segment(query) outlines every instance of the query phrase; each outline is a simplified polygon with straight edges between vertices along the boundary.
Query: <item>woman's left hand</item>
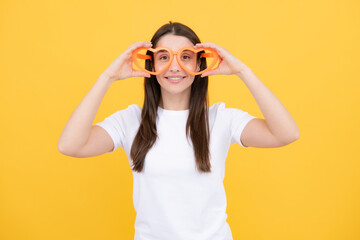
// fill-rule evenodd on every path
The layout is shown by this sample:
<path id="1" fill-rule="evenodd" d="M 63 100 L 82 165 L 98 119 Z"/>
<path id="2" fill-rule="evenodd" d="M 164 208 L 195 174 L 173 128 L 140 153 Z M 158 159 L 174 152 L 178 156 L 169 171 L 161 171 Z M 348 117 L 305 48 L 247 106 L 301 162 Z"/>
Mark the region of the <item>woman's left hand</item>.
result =
<path id="1" fill-rule="evenodd" d="M 215 49 L 219 56 L 219 62 L 218 67 L 214 69 L 203 73 L 201 76 L 202 77 L 213 75 L 230 75 L 238 73 L 247 66 L 239 60 L 239 59 L 232 55 L 229 51 L 222 47 L 214 43 L 208 42 L 206 43 L 199 43 L 194 46 L 195 49 L 200 47 L 209 48 Z"/>

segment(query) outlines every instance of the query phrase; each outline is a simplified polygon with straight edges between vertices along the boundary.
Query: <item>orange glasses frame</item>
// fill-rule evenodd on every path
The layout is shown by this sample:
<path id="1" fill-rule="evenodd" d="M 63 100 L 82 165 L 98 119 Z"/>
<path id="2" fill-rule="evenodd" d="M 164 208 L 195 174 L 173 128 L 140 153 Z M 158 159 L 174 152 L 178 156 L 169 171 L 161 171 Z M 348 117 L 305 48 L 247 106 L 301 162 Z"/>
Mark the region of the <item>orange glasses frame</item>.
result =
<path id="1" fill-rule="evenodd" d="M 157 75 L 165 71 L 171 64 L 173 60 L 174 55 L 176 55 L 177 60 L 182 69 L 183 69 L 188 73 L 192 75 L 198 75 L 208 71 L 212 70 L 212 68 L 216 63 L 219 58 L 219 56 L 215 49 L 209 48 L 200 48 L 196 49 L 192 47 L 184 47 L 177 51 L 174 51 L 166 47 L 159 47 L 155 49 L 154 49 L 150 47 L 142 47 L 138 48 L 132 52 L 132 59 L 136 66 L 143 71 L 153 75 Z M 190 50 L 196 53 L 200 51 L 207 50 L 211 51 L 211 53 L 202 53 L 199 57 L 214 58 L 214 60 L 207 69 L 204 70 L 199 72 L 193 72 L 187 69 L 182 63 L 180 59 L 180 53 L 185 50 Z M 150 55 L 139 54 L 138 51 L 145 49 L 146 49 L 155 53 L 161 50 L 167 50 L 170 54 L 170 60 L 168 64 L 161 70 L 156 72 L 152 72 L 148 70 L 143 67 L 138 63 L 137 59 L 151 59 Z"/>

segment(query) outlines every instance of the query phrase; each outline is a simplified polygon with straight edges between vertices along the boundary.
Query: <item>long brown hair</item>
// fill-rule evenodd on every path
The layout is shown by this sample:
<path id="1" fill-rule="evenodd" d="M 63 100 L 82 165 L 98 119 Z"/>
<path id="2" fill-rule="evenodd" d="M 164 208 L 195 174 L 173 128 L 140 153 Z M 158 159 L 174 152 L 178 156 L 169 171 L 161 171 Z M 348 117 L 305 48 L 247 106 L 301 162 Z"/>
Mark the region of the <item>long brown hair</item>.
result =
<path id="1" fill-rule="evenodd" d="M 209 144 L 210 138 L 208 116 L 208 77 L 203 77 L 196 75 L 192 84 L 189 106 L 189 113 L 186 125 L 186 136 L 189 137 L 189 132 L 194 150 L 194 154 L 196 161 L 196 166 L 199 172 L 211 172 Z M 161 96 L 161 88 L 154 74 L 150 78 L 144 77 L 144 82 L 145 96 L 141 116 L 141 122 L 137 133 L 132 144 L 130 155 L 133 161 L 133 171 L 142 172 L 144 165 L 146 155 L 158 138 L 156 124 L 157 111 Z M 200 40 L 193 30 L 179 22 L 170 22 L 164 25 L 157 30 L 151 40 L 154 49 L 160 38 L 166 34 L 171 34 L 188 38 L 193 44 L 200 43 Z M 206 59 L 199 57 L 201 52 L 198 53 L 198 63 L 200 60 L 200 70 L 204 70 L 207 66 Z M 148 70 L 152 70 L 151 62 L 147 60 L 144 67 Z M 147 54 L 152 56 L 153 52 L 147 50 Z"/>

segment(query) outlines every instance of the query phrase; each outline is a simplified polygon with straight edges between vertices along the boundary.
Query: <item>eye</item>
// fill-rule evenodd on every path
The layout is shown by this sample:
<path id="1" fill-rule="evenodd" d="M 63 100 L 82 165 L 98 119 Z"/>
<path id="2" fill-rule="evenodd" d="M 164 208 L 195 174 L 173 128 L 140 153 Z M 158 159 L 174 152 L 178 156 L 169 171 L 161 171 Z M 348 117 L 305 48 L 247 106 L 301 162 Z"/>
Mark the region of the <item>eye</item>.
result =
<path id="1" fill-rule="evenodd" d="M 169 54 L 165 54 L 163 53 L 158 55 L 157 55 L 155 59 L 155 62 L 157 62 L 157 64 L 166 64 L 170 61 L 170 57 Z"/>
<path id="2" fill-rule="evenodd" d="M 185 60 L 189 60 L 193 58 L 192 57 L 188 55 L 184 55 L 181 57 Z"/>

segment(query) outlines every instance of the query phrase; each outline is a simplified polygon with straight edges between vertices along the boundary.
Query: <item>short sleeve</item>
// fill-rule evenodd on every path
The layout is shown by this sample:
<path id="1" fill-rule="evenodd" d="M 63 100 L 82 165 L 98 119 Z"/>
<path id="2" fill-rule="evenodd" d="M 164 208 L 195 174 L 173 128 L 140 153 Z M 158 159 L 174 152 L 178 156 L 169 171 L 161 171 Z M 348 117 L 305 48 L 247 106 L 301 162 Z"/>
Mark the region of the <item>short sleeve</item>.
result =
<path id="1" fill-rule="evenodd" d="M 249 121 L 256 118 L 256 117 L 251 115 L 247 112 L 234 108 L 225 108 L 225 104 L 221 102 L 220 109 L 222 108 L 222 111 L 225 111 L 225 115 L 228 120 L 229 128 L 231 139 L 231 140 L 230 144 L 234 144 L 236 143 L 240 145 L 245 148 L 249 148 L 243 145 L 240 139 L 241 137 L 242 132 Z"/>
<path id="2" fill-rule="evenodd" d="M 127 109 L 120 110 L 111 115 L 101 122 L 94 124 L 101 127 L 110 135 L 110 136 L 113 141 L 114 145 L 114 148 L 110 151 L 108 152 L 110 153 L 114 152 L 118 147 L 124 148 L 125 138 L 126 138 L 126 134 L 125 130 L 126 130 L 129 124 L 134 123 L 134 111 L 137 105 L 133 104 L 134 105 L 129 105 Z"/>

